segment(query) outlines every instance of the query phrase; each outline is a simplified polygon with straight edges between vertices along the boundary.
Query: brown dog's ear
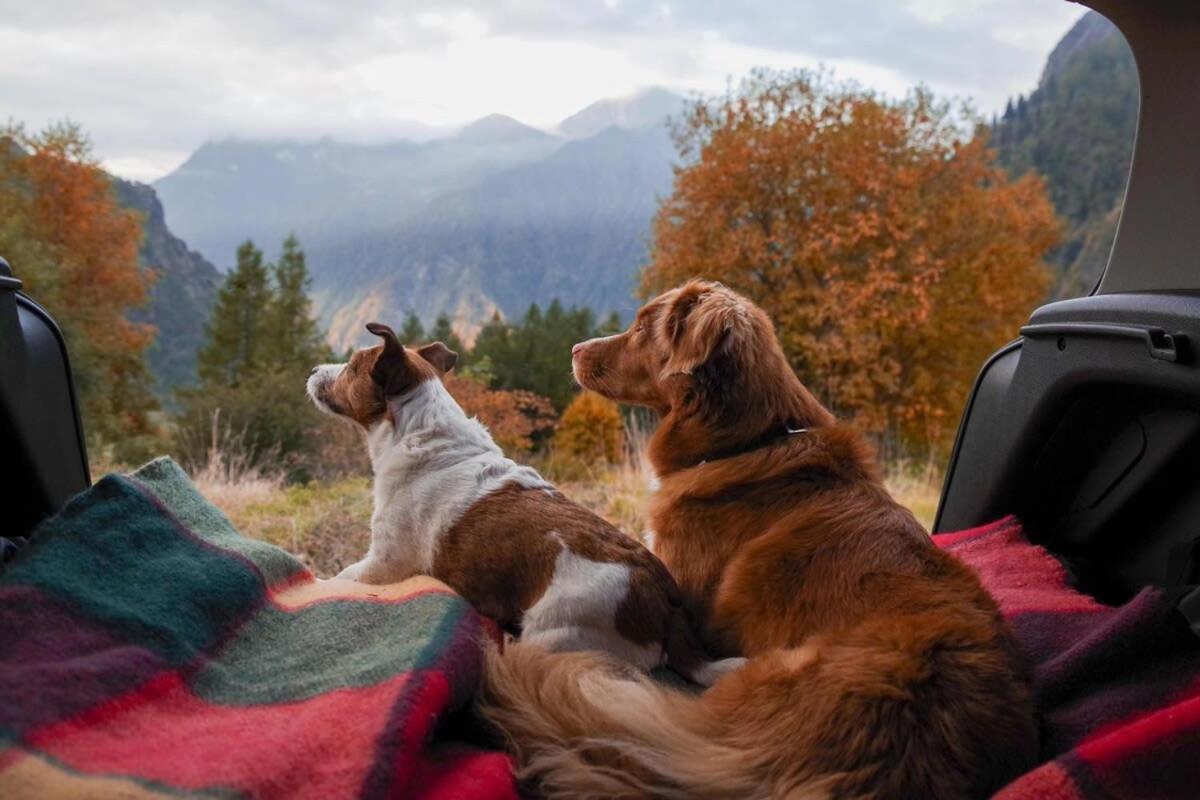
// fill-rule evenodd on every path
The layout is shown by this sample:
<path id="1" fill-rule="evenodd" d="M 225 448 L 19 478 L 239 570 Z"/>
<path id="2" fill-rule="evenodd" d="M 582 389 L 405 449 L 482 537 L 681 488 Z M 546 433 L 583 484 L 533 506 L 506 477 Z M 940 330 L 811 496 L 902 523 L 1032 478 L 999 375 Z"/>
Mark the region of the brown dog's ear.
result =
<path id="1" fill-rule="evenodd" d="M 446 373 L 455 367 L 458 359 L 457 353 L 447 347 L 444 343 L 438 341 L 423 346 L 417 350 L 418 354 L 442 373 Z"/>
<path id="2" fill-rule="evenodd" d="M 377 358 L 371 372 L 372 379 L 383 391 L 385 396 L 399 394 L 410 385 L 413 376 L 407 353 L 390 327 L 380 323 L 373 322 L 366 325 L 367 331 L 383 339 L 383 349 Z"/>
<path id="3" fill-rule="evenodd" d="M 685 285 L 667 311 L 664 330 L 667 336 L 670 355 L 664 368 L 663 377 L 691 374 L 695 369 L 708 361 L 734 337 L 738 335 L 745 313 L 735 297 L 721 290 L 719 285 L 697 283 Z"/>

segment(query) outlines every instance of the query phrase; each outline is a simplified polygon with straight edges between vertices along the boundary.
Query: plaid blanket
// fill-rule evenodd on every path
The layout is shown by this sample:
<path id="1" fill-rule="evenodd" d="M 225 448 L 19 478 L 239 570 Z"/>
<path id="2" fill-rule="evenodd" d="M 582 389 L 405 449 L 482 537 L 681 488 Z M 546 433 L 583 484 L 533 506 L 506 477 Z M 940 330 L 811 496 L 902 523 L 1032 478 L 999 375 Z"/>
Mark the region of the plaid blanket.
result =
<path id="1" fill-rule="evenodd" d="M 1034 667 L 1044 764 L 999 792 L 996 800 L 1089 800 L 1093 798 L 1200 798 L 1200 643 L 1167 593 L 1149 587 L 1120 607 L 1105 606 L 1071 588 L 1065 568 L 1046 551 L 1027 542 L 1017 520 L 1009 518 L 991 525 L 959 533 L 934 536 L 936 542 L 974 567 L 1001 606 Z"/>
<path id="2" fill-rule="evenodd" d="M 482 624 L 466 603 L 439 582 L 422 577 L 384 588 L 315 579 L 298 561 L 277 548 L 239 536 L 224 516 L 200 497 L 176 464 L 160 459 L 130 476 L 108 476 L 72 501 L 59 516 L 46 523 L 0 576 L 0 798 L 178 796 L 516 798 L 507 756 L 449 742 L 441 732 L 449 712 L 470 703 L 480 673 Z"/>

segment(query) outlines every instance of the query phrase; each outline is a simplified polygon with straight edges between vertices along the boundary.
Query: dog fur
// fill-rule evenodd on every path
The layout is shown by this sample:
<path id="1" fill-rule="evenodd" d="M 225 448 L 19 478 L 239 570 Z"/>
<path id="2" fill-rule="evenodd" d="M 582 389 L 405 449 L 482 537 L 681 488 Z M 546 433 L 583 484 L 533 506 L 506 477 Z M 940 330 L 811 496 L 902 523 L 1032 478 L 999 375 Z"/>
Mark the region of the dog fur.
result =
<path id="1" fill-rule="evenodd" d="M 648 451 L 661 483 L 650 503 L 656 553 L 675 576 L 712 652 L 748 656 L 749 662 L 698 697 L 659 686 L 590 654 L 555 655 L 525 644 L 489 654 L 482 711 L 510 737 L 523 776 L 551 797 L 805 798 L 966 798 L 987 796 L 1033 764 L 1037 749 L 1030 685 L 1006 623 L 971 569 L 935 547 L 917 521 L 886 493 L 868 444 L 821 406 L 792 373 L 766 315 L 751 302 L 719 284 L 696 281 L 662 295 L 641 309 L 629 331 L 576 346 L 572 363 L 579 383 L 616 400 L 650 406 L 663 416 Z"/>
<path id="2" fill-rule="evenodd" d="M 458 357 L 439 342 L 410 351 L 399 343 L 391 329 L 373 322 L 367 329 L 384 339 L 381 345 L 354 353 L 347 364 L 321 365 L 310 375 L 307 392 L 320 409 L 356 422 L 365 433 L 374 475 L 374 508 L 368 554 L 337 576 L 374 584 L 395 582 L 417 574 L 429 574 L 448 584 L 503 627 L 551 651 L 601 650 L 645 671 L 665 664 L 706 685 L 742 662 L 738 658 L 715 664 L 704 656 L 671 575 L 649 551 L 595 515 L 568 500 L 532 468 L 508 460 L 479 421 L 466 417 L 440 379 Z"/>

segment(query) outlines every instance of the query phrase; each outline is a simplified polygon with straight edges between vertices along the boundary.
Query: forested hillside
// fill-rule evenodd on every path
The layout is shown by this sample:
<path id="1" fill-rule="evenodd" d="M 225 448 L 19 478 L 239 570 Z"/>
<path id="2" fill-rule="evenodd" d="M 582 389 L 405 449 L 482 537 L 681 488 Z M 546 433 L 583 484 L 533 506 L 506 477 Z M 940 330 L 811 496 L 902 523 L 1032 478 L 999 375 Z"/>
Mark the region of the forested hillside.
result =
<path id="1" fill-rule="evenodd" d="M 1105 265 L 1115 231 L 1128 174 L 1138 106 L 1139 90 L 1134 60 L 1123 38 L 1105 18 L 1093 12 L 1083 16 L 1051 53 L 1038 87 L 1029 95 L 1014 99 L 992 129 L 992 144 L 998 149 L 1000 162 L 1015 176 L 1033 170 L 1045 176 L 1051 199 L 1067 227 L 1063 243 L 1049 257 L 1057 272 L 1052 294 L 1060 298 L 1085 294 L 1095 285 Z"/>
<path id="2" fill-rule="evenodd" d="M 161 203 L 151 186 L 114 178 L 113 183 L 119 203 L 141 214 L 143 237 L 139 253 L 140 264 L 154 273 L 147 304 L 130 312 L 131 319 L 156 326 L 157 335 L 147 351 L 148 364 L 160 397 L 167 398 L 173 388 L 191 383 L 194 379 L 196 355 L 203 341 L 204 328 L 222 277 L 215 267 L 167 228 Z"/>

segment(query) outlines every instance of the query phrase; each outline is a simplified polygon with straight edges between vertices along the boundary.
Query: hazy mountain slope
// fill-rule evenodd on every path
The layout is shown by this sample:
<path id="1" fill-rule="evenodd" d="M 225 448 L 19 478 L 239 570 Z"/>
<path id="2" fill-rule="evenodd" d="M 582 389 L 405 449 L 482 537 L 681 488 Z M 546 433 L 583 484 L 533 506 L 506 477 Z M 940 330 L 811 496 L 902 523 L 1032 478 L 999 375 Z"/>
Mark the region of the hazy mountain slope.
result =
<path id="1" fill-rule="evenodd" d="M 196 354 L 203 341 L 205 324 L 222 277 L 215 267 L 174 235 L 166 226 L 161 203 L 150 186 L 113 178 L 114 189 L 122 206 L 142 213 L 144 237 L 140 253 L 141 264 L 155 272 L 156 279 L 151 289 L 148 306 L 130 315 L 133 319 L 155 325 L 159 331 L 148 353 L 148 361 L 159 395 L 166 397 L 173 388 L 193 382 Z"/>
<path id="2" fill-rule="evenodd" d="M 653 127 L 630 130 L 611 128 L 591 138 L 570 142 L 544 160 L 499 172 L 470 187 L 439 197 L 418 215 L 393 228 L 322 245 L 312 252 L 319 303 L 334 342 L 341 347 L 360 339 L 361 326 L 374 314 L 397 319 L 410 308 L 427 319 L 442 310 L 450 312 L 467 336 L 497 308 L 509 316 L 521 313 L 532 302 L 547 303 L 556 296 L 568 305 L 587 305 L 603 313 L 614 309 L 627 314 L 637 306 L 633 295 L 638 267 L 644 262 L 646 239 L 658 198 L 670 190 L 673 151 L 665 128 Z"/>
<path id="3" fill-rule="evenodd" d="M 640 91 L 629 97 L 600 100 L 590 105 L 559 123 L 558 131 L 564 135 L 573 138 L 585 138 L 593 136 L 610 127 L 631 128 L 661 126 L 670 118 L 680 115 L 686 103 L 685 98 L 662 88 L 655 87 Z"/>
<path id="4" fill-rule="evenodd" d="M 1045 176 L 1052 201 L 1068 226 L 1064 243 L 1052 254 L 1051 261 L 1058 271 L 1054 295 L 1071 297 L 1088 292 L 1096 283 L 1107 260 L 1128 175 L 1140 96 L 1134 60 L 1123 38 L 1103 16 L 1090 11 L 1067 33 L 1051 54 L 1038 87 L 1029 96 L 1016 98 L 993 128 L 992 141 L 999 154 L 1000 162 L 1016 175 L 1033 169 Z"/>
<path id="5" fill-rule="evenodd" d="M 365 230 L 391 225 L 420 209 L 435 196 L 472 183 L 495 171 L 544 157 L 559 147 L 561 139 L 498 114 L 469 125 L 453 136 L 421 143 L 404 141 L 375 145 L 356 145 L 324 140 L 314 142 L 226 140 L 204 144 L 180 167 L 154 184 L 168 210 L 168 219 L 173 229 L 220 267 L 231 265 L 237 245 L 249 237 L 270 251 L 290 232 L 296 232 L 306 244 L 322 239 L 344 237 Z"/>

